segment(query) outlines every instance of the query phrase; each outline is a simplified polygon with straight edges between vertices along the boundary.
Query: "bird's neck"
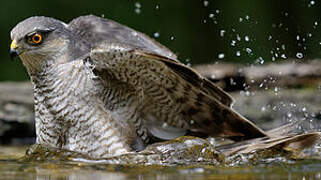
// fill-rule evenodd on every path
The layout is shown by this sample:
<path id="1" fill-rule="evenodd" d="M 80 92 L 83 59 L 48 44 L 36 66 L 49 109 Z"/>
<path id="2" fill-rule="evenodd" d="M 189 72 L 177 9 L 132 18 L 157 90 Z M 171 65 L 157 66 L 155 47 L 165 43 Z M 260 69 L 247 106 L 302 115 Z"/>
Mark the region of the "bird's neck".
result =
<path id="1" fill-rule="evenodd" d="M 83 69 L 82 62 L 75 61 L 64 64 L 59 64 L 55 66 L 51 66 L 45 70 L 31 75 L 31 79 L 34 86 L 35 114 L 36 117 L 37 143 L 51 145 L 55 147 L 64 147 L 67 143 L 68 138 L 61 135 L 68 135 L 71 127 L 77 126 L 77 120 L 71 112 L 76 112 L 76 104 L 81 101 L 81 99 L 88 95 L 85 90 L 85 85 L 89 81 Z M 80 92 L 84 94 L 76 94 Z M 50 133 L 50 136 L 46 135 Z"/>

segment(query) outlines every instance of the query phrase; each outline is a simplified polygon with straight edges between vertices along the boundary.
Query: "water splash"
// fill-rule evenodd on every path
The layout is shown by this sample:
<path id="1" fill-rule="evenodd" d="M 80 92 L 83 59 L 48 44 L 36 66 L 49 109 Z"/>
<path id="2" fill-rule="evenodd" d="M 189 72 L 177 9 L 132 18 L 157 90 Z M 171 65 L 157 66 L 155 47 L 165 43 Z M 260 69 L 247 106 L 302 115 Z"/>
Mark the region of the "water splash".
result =
<path id="1" fill-rule="evenodd" d="M 155 38 L 159 38 L 160 34 L 159 32 L 155 32 L 153 35 Z"/>
<path id="2" fill-rule="evenodd" d="M 296 56 L 298 59 L 302 59 L 303 57 L 303 53 L 302 52 L 298 52 L 297 51 Z"/>
<path id="3" fill-rule="evenodd" d="M 204 2 L 203 0 L 203 6 L 206 7 L 209 5 L 209 1 L 205 0 Z"/>
<path id="4" fill-rule="evenodd" d="M 218 55 L 218 59 L 223 59 L 225 56 L 225 54 L 223 53 L 219 53 Z"/>
<path id="5" fill-rule="evenodd" d="M 141 12 L 141 7 L 142 7 L 140 3 L 141 2 L 135 2 L 135 10 L 134 10 L 136 14 L 140 14 Z"/>

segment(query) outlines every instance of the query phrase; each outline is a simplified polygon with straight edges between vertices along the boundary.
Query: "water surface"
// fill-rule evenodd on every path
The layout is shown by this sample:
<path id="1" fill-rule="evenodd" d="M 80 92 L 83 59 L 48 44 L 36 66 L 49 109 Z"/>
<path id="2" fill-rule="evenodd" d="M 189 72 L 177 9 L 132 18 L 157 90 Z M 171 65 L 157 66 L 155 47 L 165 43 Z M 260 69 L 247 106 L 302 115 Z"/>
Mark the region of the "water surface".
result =
<path id="1" fill-rule="evenodd" d="M 169 166 L 151 165 L 147 166 L 137 165 L 113 165 L 101 163 L 82 162 L 50 160 L 51 161 L 24 162 L 18 159 L 23 156 L 27 147 L 13 147 L 0 147 L 0 179 L 49 179 L 53 180 L 57 179 L 62 180 L 85 179 L 112 179 L 116 180 L 123 179 L 321 179 L 321 160 L 308 158 L 303 160 L 292 160 L 282 157 L 268 158 L 256 163 L 245 163 L 234 166 L 228 165 L 175 165 Z"/>

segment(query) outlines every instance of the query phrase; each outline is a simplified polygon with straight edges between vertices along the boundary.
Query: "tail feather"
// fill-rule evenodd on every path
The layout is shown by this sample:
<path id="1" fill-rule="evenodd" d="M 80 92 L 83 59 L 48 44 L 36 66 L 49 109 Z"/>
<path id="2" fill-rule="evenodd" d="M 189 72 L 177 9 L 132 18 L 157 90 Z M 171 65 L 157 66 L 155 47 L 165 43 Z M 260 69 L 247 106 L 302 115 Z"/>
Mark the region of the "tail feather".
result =
<path id="1" fill-rule="evenodd" d="M 279 136 L 258 138 L 252 139 L 246 141 L 238 142 L 226 145 L 224 145 L 217 147 L 217 150 L 221 151 L 225 155 L 227 156 L 235 154 L 245 154 L 250 153 L 254 151 L 260 150 L 264 150 L 274 148 L 278 148 L 288 150 L 301 150 L 305 148 L 309 147 L 316 143 L 320 139 L 321 133 L 319 132 L 309 132 L 311 133 L 301 134 L 291 134 Z"/>

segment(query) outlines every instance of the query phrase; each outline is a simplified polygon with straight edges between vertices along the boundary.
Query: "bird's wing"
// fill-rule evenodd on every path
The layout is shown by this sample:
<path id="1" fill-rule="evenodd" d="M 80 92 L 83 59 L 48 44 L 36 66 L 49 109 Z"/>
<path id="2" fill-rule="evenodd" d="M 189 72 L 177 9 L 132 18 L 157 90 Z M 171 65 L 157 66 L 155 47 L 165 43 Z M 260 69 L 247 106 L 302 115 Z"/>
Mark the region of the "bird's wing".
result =
<path id="1" fill-rule="evenodd" d="M 145 50 L 156 53 L 161 55 L 172 59 L 176 59 L 176 55 L 171 51 L 167 48 L 153 39 L 144 34 L 134 30 L 124 25 L 118 23 L 114 21 L 108 19 L 102 18 L 92 15 L 85 16 L 81 16 L 72 20 L 68 25 L 68 27 L 73 33 L 78 35 L 91 44 L 92 48 L 99 44 L 103 42 L 114 43 L 122 43 L 129 44 L 132 46 L 138 47 Z"/>
<path id="2" fill-rule="evenodd" d="M 265 136 L 264 132 L 247 120 L 232 110 L 230 107 L 232 100 L 230 96 L 194 71 L 190 68 L 176 61 L 160 55 L 140 49 L 136 49 L 131 46 L 123 44 L 117 44 L 103 43 L 92 50 L 90 56 L 96 75 L 108 82 L 105 88 L 110 89 L 114 88 L 121 96 L 136 96 L 135 102 L 140 102 L 134 106 L 139 107 L 148 130 L 157 129 L 149 133 L 161 139 L 169 139 L 183 134 L 180 130 L 189 130 L 193 132 L 209 134 L 215 136 L 240 136 L 246 139 Z M 172 135 L 166 131 L 169 128 L 163 127 L 164 123 L 176 128 L 171 130 Z M 124 89 L 131 89 L 132 95 L 120 94 Z M 122 88 L 116 89 L 117 84 L 122 84 Z M 110 85 L 113 80 L 114 84 Z"/>

